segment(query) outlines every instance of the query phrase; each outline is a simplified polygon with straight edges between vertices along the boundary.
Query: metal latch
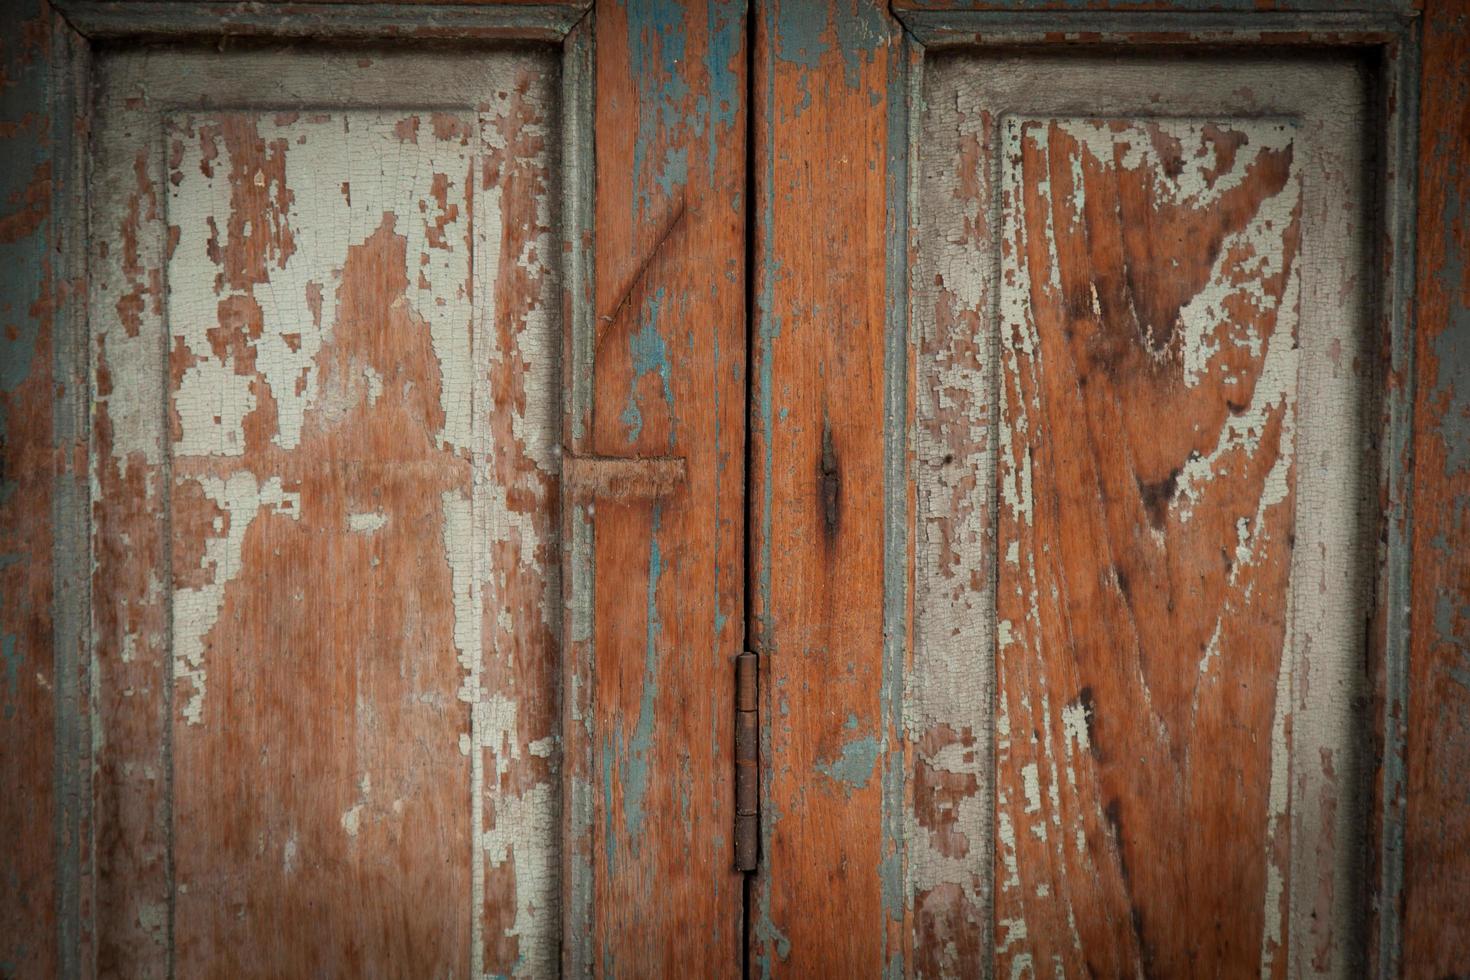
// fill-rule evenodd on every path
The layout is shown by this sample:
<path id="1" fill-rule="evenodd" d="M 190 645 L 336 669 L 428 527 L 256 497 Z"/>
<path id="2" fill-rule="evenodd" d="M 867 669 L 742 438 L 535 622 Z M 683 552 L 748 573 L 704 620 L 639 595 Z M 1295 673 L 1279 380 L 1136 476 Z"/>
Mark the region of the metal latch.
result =
<path id="1" fill-rule="evenodd" d="M 734 863 L 738 871 L 755 871 L 758 858 L 759 820 L 758 658 L 755 653 L 745 652 L 736 657 L 736 721 L 734 748 L 735 764 L 735 792 Z"/>

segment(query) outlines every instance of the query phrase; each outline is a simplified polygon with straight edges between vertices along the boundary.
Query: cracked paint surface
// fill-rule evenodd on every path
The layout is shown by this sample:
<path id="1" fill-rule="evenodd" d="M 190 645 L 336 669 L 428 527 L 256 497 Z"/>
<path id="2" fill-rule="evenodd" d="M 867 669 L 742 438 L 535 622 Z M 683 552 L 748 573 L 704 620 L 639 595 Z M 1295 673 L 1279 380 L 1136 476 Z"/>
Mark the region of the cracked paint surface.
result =
<path id="1" fill-rule="evenodd" d="M 244 975 L 350 970 L 408 962 L 436 975 L 546 975 L 559 959 L 558 452 L 560 313 L 553 231 L 552 73 L 543 57 L 505 54 L 477 62 L 478 106 L 456 111 L 284 108 L 266 111 L 168 112 L 177 94 L 231 69 L 259 91 L 310 66 L 264 52 L 183 69 L 123 56 L 107 72 L 97 161 L 94 308 L 114 313 L 95 322 L 94 492 L 98 506 L 100 629 L 103 765 L 116 767 L 117 809 L 98 818 L 146 843 L 109 867 L 106 958 L 134 968 L 171 960 L 184 973 L 206 964 Z M 387 70 L 345 55 L 316 69 L 361 73 L 370 91 L 382 92 Z M 447 62 L 418 63 L 434 89 L 454 88 Z"/>

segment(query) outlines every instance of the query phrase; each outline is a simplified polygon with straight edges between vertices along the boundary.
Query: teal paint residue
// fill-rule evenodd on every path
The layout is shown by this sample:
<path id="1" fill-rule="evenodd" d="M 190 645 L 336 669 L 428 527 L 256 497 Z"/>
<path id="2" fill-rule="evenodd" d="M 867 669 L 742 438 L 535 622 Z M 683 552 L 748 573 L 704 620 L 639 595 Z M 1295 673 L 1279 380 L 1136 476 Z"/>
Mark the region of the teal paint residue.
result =
<path id="1" fill-rule="evenodd" d="M 629 339 L 630 353 L 634 373 L 626 405 L 620 419 L 628 429 L 628 442 L 636 442 L 642 434 L 643 420 L 638 386 L 647 375 L 656 374 L 660 380 L 662 396 L 668 409 L 670 421 L 668 441 L 671 450 L 675 447 L 677 423 L 671 381 L 671 367 L 666 344 L 658 328 L 658 324 L 667 289 L 662 287 L 645 302 L 643 327 Z"/>
<path id="2" fill-rule="evenodd" d="M 884 802 L 882 812 L 883 831 L 878 870 L 883 910 L 894 922 L 902 920 L 907 902 L 904 874 L 903 829 L 904 769 L 894 762 L 899 753 L 892 753 L 886 759 L 882 777 Z"/>
<path id="3" fill-rule="evenodd" d="M 634 145 L 633 176 L 636 206 L 635 218 L 647 218 L 652 200 L 651 186 L 655 185 L 667 196 L 687 183 L 687 150 L 672 146 L 668 137 L 683 120 L 683 105 L 689 96 L 689 89 L 678 69 L 686 48 L 682 6 L 665 0 L 629 0 L 627 6 L 629 55 L 637 89 L 638 113 L 638 137 Z M 662 156 L 655 162 L 656 170 L 650 177 L 648 153 L 661 147 Z"/>
<path id="4" fill-rule="evenodd" d="M 819 761 L 816 766 L 818 771 L 843 784 L 850 790 L 864 787 L 872 777 L 881 750 L 877 739 L 871 736 L 864 736 L 845 743 L 839 758 L 831 761 Z"/>
<path id="5" fill-rule="evenodd" d="M 0 339 L 0 393 L 13 393 L 32 376 L 44 313 L 34 312 L 50 287 L 47 268 L 49 217 L 51 189 L 44 181 L 50 161 L 47 146 L 51 133 L 46 112 L 49 74 L 43 46 L 40 58 L 24 35 L 24 23 L 47 16 L 33 0 L 11 1 L 0 16 L 0 25 L 8 30 L 8 43 L 0 46 L 0 79 L 0 118 L 15 126 L 5 140 L 6 162 L 0 169 L 0 216 L 14 219 L 17 228 L 28 222 L 22 214 L 42 212 L 35 231 L 0 244 Z M 0 477 L 0 504 L 16 490 L 17 482 Z M 0 399 L 0 444 L 8 432 L 7 402 Z"/>
<path id="6" fill-rule="evenodd" d="M 775 36 L 778 40 L 778 56 L 780 60 L 800 66 L 797 80 L 802 99 L 791 109 L 793 118 L 798 117 L 813 104 L 810 88 L 810 72 L 820 67 L 822 56 L 830 49 L 823 37 L 827 28 L 827 5 L 806 0 L 787 0 L 776 4 L 778 21 Z"/>
<path id="7" fill-rule="evenodd" d="M 641 435 L 643 423 L 641 411 L 636 403 L 636 395 L 630 395 L 629 401 L 623 412 L 619 415 L 620 420 L 628 430 L 628 441 L 632 443 L 637 441 Z"/>
<path id="8" fill-rule="evenodd" d="M 1443 224 L 1445 262 L 1437 277 L 1448 301 L 1448 322 L 1433 341 L 1437 364 L 1434 399 L 1444 407 L 1437 426 L 1446 450 L 1446 475 L 1455 475 L 1470 468 L 1470 307 L 1463 302 L 1464 284 L 1470 273 L 1470 265 L 1457 240 L 1466 220 L 1465 203 L 1459 195 L 1450 194 L 1446 203 Z M 1447 183 L 1458 187 L 1458 168 L 1453 166 Z"/>
<path id="9" fill-rule="evenodd" d="M 623 785 L 624 818 L 630 849 L 636 858 L 639 852 L 645 815 L 644 804 L 649 778 L 649 761 L 653 747 L 655 704 L 659 692 L 658 673 L 660 660 L 658 642 L 662 627 L 657 607 L 657 589 L 664 570 L 659 535 L 661 524 L 661 504 L 653 506 L 647 595 L 644 675 L 638 717 L 628 750 L 622 781 Z"/>
<path id="10" fill-rule="evenodd" d="M 5 702 L 2 715 L 7 721 L 16 715 L 20 669 L 24 661 L 24 655 L 18 647 L 19 638 L 17 634 L 7 633 L 0 636 L 0 663 L 3 667 Z M 22 555 L 11 553 L 0 555 L 0 572 L 25 560 Z M 0 594 L 0 609 L 4 608 L 5 596 Z"/>
<path id="11" fill-rule="evenodd" d="M 727 130 L 734 127 L 743 94 L 739 72 L 741 47 L 744 37 L 744 2 L 723 1 L 708 3 L 708 47 L 705 60 L 711 94 L 701 107 L 709 119 L 705 125 L 708 143 L 707 158 L 710 178 L 713 182 L 719 156 L 717 142 L 718 128 L 723 127 Z"/>
<path id="12" fill-rule="evenodd" d="M 849 89 L 858 89 L 861 81 L 860 72 L 864 63 L 871 64 L 878 49 L 887 39 L 886 6 L 860 0 L 852 13 L 842 12 L 835 18 L 834 31 L 844 64 L 844 82 Z M 881 91 L 875 86 L 870 95 L 870 104 L 877 106 Z"/>
<path id="13" fill-rule="evenodd" d="M 849 730 L 856 730 L 858 727 L 858 721 L 857 716 L 853 713 L 849 713 L 848 717 L 844 725 L 845 728 Z"/>
<path id="14" fill-rule="evenodd" d="M 820 68 L 821 58 L 830 48 L 823 36 L 828 26 L 827 5 L 806 0 L 786 0 L 775 4 L 777 21 L 775 35 L 777 39 L 777 55 L 780 60 L 810 69 Z"/>

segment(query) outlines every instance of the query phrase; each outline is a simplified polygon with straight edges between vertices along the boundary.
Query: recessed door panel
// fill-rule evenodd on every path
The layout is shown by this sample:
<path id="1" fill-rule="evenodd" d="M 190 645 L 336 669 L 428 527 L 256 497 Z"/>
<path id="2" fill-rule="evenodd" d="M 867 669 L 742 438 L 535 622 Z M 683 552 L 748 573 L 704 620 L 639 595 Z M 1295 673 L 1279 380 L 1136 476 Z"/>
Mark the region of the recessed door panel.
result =
<path id="1" fill-rule="evenodd" d="M 1364 623 L 1371 601 L 1376 419 L 1365 145 L 1366 82 L 1351 63 L 940 57 L 927 66 L 919 199 L 916 626 L 911 732 L 916 740 L 913 882 L 919 934 L 951 935 L 950 950 L 993 948 L 995 974 L 1040 973 L 1342 973 L 1360 954 L 1366 761 Z M 936 974 L 964 969 L 936 943 L 918 957 Z"/>
<path id="2" fill-rule="evenodd" d="M 558 531 L 560 290 L 553 230 L 554 60 L 535 51 L 452 56 L 166 52 L 105 58 L 92 187 L 96 676 L 98 711 L 99 966 L 227 976 L 373 972 L 390 963 L 427 976 L 554 971 L 559 959 L 559 636 Z"/>

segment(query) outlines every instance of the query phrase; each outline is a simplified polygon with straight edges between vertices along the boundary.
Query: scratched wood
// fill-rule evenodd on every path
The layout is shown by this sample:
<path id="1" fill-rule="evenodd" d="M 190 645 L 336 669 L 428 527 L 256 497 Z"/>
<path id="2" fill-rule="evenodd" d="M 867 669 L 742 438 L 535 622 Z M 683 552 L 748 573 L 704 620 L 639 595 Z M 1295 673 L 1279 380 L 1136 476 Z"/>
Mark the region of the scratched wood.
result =
<path id="1" fill-rule="evenodd" d="M 601 457 L 683 457 L 683 485 L 642 499 L 592 500 L 595 588 L 592 678 L 595 806 L 589 856 L 594 882 L 593 969 L 603 974 L 734 976 L 741 972 L 742 875 L 733 869 L 733 658 L 743 649 L 744 523 L 746 5 L 729 0 L 637 0 L 596 5 L 596 371 L 584 452 Z"/>
<path id="2" fill-rule="evenodd" d="M 97 713 L 98 967 L 105 972 L 264 975 L 329 972 L 548 974 L 559 959 L 558 359 L 561 307 L 553 237 L 554 63 L 545 54 L 505 53 L 462 59 L 366 51 L 333 55 L 117 54 L 102 63 L 93 190 L 94 695 Z M 213 93 L 263 110 L 210 110 Z"/>
<path id="3" fill-rule="evenodd" d="M 910 879 L 918 974 L 1032 971 L 1341 975 L 1361 969 L 1367 730 L 1355 720 L 1367 694 L 1362 625 L 1373 578 L 1375 390 L 1362 180 L 1366 164 L 1355 126 L 1367 107 L 1367 89 L 1349 66 L 1061 62 L 1032 59 L 935 58 L 925 67 L 916 274 L 916 634 L 907 722 L 914 745 Z"/>
<path id="4" fill-rule="evenodd" d="M 1419 979 L 1470 974 L 1470 921 L 1463 896 L 1470 894 L 1470 257 L 1470 168 L 1470 116 L 1470 4 L 1457 0 L 1435 0 L 1425 5 L 1419 158 L 1416 405 L 1414 415 L 1413 583 L 1408 706 L 1404 729 L 1407 741 L 1406 818 L 1404 840 L 1402 975 Z"/>
<path id="5" fill-rule="evenodd" d="M 883 563 L 884 349 L 889 75 L 902 44 L 881 2 L 817 3 L 788 0 L 762 5 L 756 29 L 757 171 L 755 187 L 759 235 L 756 253 L 751 424 L 752 559 L 752 641 L 761 657 L 763 726 L 762 855 L 751 908 L 751 968 L 761 975 L 878 975 L 902 945 L 902 869 L 896 852 L 901 829 L 882 822 L 899 738 L 893 723 L 895 675 L 884 667 Z"/>

